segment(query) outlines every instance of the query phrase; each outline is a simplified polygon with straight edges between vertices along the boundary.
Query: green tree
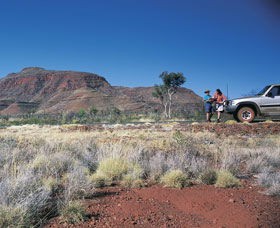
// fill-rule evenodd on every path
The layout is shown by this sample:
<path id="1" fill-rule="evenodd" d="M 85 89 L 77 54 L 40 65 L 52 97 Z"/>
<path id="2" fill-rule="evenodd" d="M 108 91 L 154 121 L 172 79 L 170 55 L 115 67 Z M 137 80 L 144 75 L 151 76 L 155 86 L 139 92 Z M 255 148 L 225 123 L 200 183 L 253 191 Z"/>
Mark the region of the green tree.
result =
<path id="1" fill-rule="evenodd" d="M 86 111 L 84 109 L 80 109 L 80 111 L 78 112 L 78 116 L 81 120 L 82 119 L 86 117 Z"/>
<path id="2" fill-rule="evenodd" d="M 163 105 L 164 109 L 164 115 L 167 119 L 168 117 L 167 109 L 168 103 L 167 94 L 167 90 L 166 86 L 162 85 L 155 85 L 154 88 L 154 90 L 152 94 L 153 96 L 159 99 L 161 104 Z"/>
<path id="3" fill-rule="evenodd" d="M 97 109 L 93 106 L 91 106 L 89 110 L 89 114 L 93 117 L 94 116 L 98 113 L 98 109 Z"/>
<path id="4" fill-rule="evenodd" d="M 156 85 L 154 88 L 153 96 L 159 98 L 161 102 L 164 107 L 164 114 L 166 118 L 171 118 L 172 110 L 173 99 L 173 95 L 177 92 L 178 88 L 186 82 L 186 79 L 182 72 L 175 73 L 173 72 L 168 73 L 167 71 L 163 72 L 158 76 L 162 79 L 163 84 L 161 85 Z"/>

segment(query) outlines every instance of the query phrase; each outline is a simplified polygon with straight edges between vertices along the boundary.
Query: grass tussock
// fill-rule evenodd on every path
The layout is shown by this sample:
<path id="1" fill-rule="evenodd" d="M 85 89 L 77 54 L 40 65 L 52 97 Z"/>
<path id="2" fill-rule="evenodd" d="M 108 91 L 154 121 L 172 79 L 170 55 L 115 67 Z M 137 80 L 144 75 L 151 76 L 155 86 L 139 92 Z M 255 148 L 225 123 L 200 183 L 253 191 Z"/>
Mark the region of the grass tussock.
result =
<path id="1" fill-rule="evenodd" d="M 238 122 L 234 120 L 228 120 L 224 122 L 226 123 L 224 124 L 237 124 Z"/>
<path id="2" fill-rule="evenodd" d="M 41 179 L 42 183 L 42 184 L 47 190 L 53 194 L 57 192 L 60 188 L 62 186 L 60 186 L 61 184 L 58 179 L 50 176 L 51 177 L 43 178 Z"/>
<path id="3" fill-rule="evenodd" d="M 266 169 L 261 173 L 257 175 L 257 177 L 259 185 L 260 185 L 265 188 L 265 189 L 264 193 L 268 195 L 280 197 L 280 171 L 278 171 L 272 168 L 267 168 L 269 169 Z"/>
<path id="4" fill-rule="evenodd" d="M 75 201 L 71 201 L 69 202 L 61 208 L 60 215 L 60 221 L 63 223 L 72 224 L 81 223 L 85 221 L 86 219 L 86 211 L 84 207 L 80 202 Z"/>
<path id="5" fill-rule="evenodd" d="M 206 170 L 199 175 L 199 179 L 201 183 L 208 185 L 212 185 L 216 183 L 217 179 L 217 171 L 215 170 L 213 170 L 209 169 L 211 170 Z"/>
<path id="6" fill-rule="evenodd" d="M 124 174 L 125 175 L 128 171 L 129 167 L 129 163 L 123 159 L 121 158 L 108 158 L 100 162 L 100 163 L 96 172 L 105 176 L 112 181 L 121 180 Z"/>
<path id="7" fill-rule="evenodd" d="M 164 175 L 161 179 L 161 183 L 166 187 L 177 188 L 181 188 L 186 187 L 190 185 L 190 183 L 188 179 L 187 175 L 180 170 L 172 170 Z"/>
<path id="8" fill-rule="evenodd" d="M 90 176 L 90 180 L 94 187 L 97 188 L 101 188 L 106 186 L 110 186 L 112 184 L 112 180 L 105 175 L 101 173 L 95 173 Z"/>
<path id="9" fill-rule="evenodd" d="M 25 217 L 25 213 L 22 209 L 18 208 L 5 207 L 1 207 L 0 210 L 0 227 L 14 227 L 18 228 L 23 227 L 26 225 L 28 225 L 28 221 L 26 221 Z"/>
<path id="10" fill-rule="evenodd" d="M 233 174 L 227 171 L 219 171 L 217 177 L 217 179 L 215 185 L 216 187 L 227 188 L 240 187 L 242 186 L 240 181 L 235 177 L 234 178 Z"/>
<path id="11" fill-rule="evenodd" d="M 128 188 L 132 187 L 133 188 L 140 188 L 145 186 L 144 180 L 139 178 L 135 179 L 136 178 L 130 175 L 126 175 L 122 180 L 121 183 L 121 185 Z"/>

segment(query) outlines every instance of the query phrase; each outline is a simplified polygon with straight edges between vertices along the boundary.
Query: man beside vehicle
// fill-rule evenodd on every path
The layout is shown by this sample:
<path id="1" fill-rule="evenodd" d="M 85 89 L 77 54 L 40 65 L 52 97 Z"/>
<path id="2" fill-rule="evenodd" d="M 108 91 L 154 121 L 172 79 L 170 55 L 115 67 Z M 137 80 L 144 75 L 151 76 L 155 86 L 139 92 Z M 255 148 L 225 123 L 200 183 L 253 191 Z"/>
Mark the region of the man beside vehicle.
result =
<path id="1" fill-rule="evenodd" d="M 212 103 L 213 99 L 211 95 L 210 94 L 210 90 L 207 90 L 203 93 L 205 93 L 204 100 L 205 110 L 206 114 L 206 118 L 207 122 L 211 122 L 211 118 L 213 114 L 213 110 Z"/>

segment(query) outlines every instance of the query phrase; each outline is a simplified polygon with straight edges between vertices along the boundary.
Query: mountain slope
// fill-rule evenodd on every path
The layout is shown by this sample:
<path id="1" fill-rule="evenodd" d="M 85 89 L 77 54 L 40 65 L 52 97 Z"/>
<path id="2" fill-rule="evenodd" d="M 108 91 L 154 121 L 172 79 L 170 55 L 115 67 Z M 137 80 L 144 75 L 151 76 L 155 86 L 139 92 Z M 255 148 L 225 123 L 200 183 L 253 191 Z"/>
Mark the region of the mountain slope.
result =
<path id="1" fill-rule="evenodd" d="M 1 79 L 0 80 L 0 114 L 5 115 L 13 115 L 31 112 L 42 113 L 57 113 L 71 111 L 77 112 L 81 109 L 88 109 L 93 106 L 99 110 L 105 110 L 114 106 L 124 111 L 141 112 L 147 112 L 162 109 L 158 100 L 152 96 L 153 87 L 143 87 L 131 88 L 116 86 L 112 86 L 107 82 L 105 78 L 91 73 L 68 71 L 62 71 L 46 70 L 42 68 L 34 67 L 28 67 L 17 73 L 12 73 Z M 176 109 L 190 111 L 199 110 L 202 105 L 202 99 L 192 91 L 185 88 L 180 88 L 177 94 L 175 95 Z"/>

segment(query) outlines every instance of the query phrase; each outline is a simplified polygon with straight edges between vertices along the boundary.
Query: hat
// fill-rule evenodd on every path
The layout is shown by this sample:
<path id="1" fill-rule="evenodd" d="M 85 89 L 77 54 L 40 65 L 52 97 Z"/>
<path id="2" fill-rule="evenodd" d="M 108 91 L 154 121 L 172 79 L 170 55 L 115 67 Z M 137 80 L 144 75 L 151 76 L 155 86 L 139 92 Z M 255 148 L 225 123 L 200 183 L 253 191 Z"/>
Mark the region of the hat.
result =
<path id="1" fill-rule="evenodd" d="M 204 93 L 209 93 L 211 91 L 209 90 L 205 90 Z"/>

